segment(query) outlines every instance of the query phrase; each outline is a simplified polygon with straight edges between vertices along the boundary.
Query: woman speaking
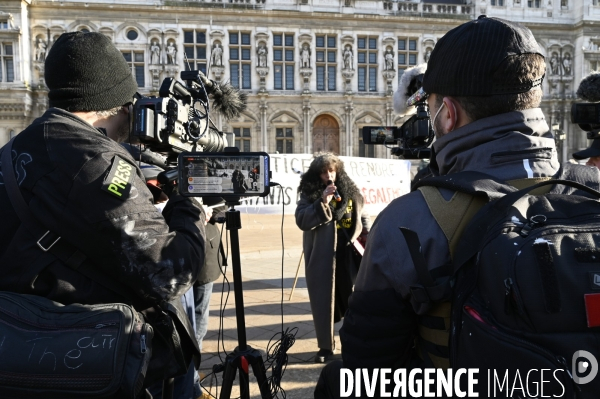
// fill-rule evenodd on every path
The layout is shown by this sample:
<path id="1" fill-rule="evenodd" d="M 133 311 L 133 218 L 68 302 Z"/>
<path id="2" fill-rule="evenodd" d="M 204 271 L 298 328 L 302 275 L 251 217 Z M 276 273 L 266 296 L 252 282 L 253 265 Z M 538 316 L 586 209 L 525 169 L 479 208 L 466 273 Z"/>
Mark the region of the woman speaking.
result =
<path id="1" fill-rule="evenodd" d="M 305 259 L 305 274 L 319 350 L 316 355 L 315 362 L 322 363 L 331 359 L 335 352 L 334 323 L 341 320 L 348 306 L 348 302 L 360 262 L 360 256 L 355 254 L 352 243 L 357 239 L 364 244 L 371 224 L 369 215 L 363 210 L 364 200 L 358 188 L 345 172 L 343 162 L 333 153 L 320 153 L 315 157 L 306 173 L 302 176 L 299 188 L 300 197 L 295 214 L 297 226 L 303 231 L 303 247 Z"/>

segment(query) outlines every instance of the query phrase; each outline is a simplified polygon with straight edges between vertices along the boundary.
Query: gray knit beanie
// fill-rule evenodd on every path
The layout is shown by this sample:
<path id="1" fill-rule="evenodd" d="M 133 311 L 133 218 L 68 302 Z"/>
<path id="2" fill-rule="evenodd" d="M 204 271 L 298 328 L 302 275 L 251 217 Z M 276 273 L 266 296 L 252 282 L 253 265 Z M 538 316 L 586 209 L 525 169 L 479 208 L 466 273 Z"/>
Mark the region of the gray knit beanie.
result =
<path id="1" fill-rule="evenodd" d="M 108 110 L 130 102 L 137 90 L 137 85 L 129 67 L 122 54 L 105 35 L 98 33 L 69 32 L 61 35 L 52 46 L 50 51 L 45 61 L 45 78 L 49 91 L 49 105 L 69 111 L 99 111 Z"/>

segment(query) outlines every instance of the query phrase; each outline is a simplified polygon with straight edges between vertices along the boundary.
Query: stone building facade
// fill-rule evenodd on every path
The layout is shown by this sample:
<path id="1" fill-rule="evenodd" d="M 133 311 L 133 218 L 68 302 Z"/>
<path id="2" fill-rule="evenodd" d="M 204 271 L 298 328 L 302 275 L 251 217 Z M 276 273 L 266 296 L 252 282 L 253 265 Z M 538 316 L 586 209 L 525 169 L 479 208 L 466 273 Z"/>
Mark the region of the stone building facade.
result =
<path id="1" fill-rule="evenodd" d="M 142 95 L 156 95 L 164 77 L 177 77 L 183 69 L 202 69 L 211 79 L 230 82 L 249 94 L 248 109 L 240 118 L 228 121 L 217 115 L 212 115 L 222 130 L 235 133 L 237 146 L 242 150 L 288 153 L 310 153 L 325 149 L 349 156 L 391 157 L 390 150 L 380 146 L 364 146 L 360 137 L 360 128 L 369 125 L 399 125 L 403 118 L 392 109 L 392 96 L 404 69 L 426 61 L 437 41 L 446 31 L 481 14 L 500 17 L 524 23 L 532 30 L 547 58 L 548 69 L 544 83 L 543 109 L 556 135 L 561 159 L 567 159 L 572 152 L 587 146 L 586 135 L 570 123 L 570 108 L 580 79 L 600 67 L 600 4 L 598 0 L 465 0 L 449 0 L 439 3 L 387 0 L 120 0 L 4 0 L 0 6 L 0 145 L 23 129 L 47 108 L 47 89 L 44 82 L 44 60 L 54 41 L 63 32 L 81 30 L 101 32 L 111 38 L 130 64 Z"/>

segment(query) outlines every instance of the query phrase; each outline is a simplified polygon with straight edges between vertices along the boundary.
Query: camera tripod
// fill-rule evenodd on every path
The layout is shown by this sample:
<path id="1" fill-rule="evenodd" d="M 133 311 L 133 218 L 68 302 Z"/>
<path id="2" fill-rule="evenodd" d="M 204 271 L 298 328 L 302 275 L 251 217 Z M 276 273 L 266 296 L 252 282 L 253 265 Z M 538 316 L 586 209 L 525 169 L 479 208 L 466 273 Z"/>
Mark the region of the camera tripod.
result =
<path id="1" fill-rule="evenodd" d="M 234 293 L 237 325 L 238 347 L 226 357 L 220 399 L 229 399 L 237 370 L 239 373 L 240 399 L 250 399 L 249 382 L 249 366 L 251 366 L 258 383 L 262 399 L 272 399 L 262 356 L 259 351 L 247 345 L 243 296 L 239 242 L 238 232 L 241 228 L 240 212 L 233 207 L 240 204 L 237 198 L 224 198 L 227 205 L 231 207 L 226 213 L 226 228 L 230 234 L 232 254 L 232 264 L 234 283 Z"/>

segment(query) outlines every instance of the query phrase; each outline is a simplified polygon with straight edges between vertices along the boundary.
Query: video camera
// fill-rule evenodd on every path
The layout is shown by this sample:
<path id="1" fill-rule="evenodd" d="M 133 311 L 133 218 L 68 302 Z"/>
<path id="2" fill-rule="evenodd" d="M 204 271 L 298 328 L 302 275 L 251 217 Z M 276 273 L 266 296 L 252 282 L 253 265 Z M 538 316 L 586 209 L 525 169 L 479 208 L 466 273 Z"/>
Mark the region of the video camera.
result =
<path id="1" fill-rule="evenodd" d="M 186 86 L 172 78 L 165 78 L 159 90 L 159 97 L 150 97 L 138 96 L 135 102 L 133 110 L 134 120 L 132 132 L 132 136 L 152 151 L 165 154 L 169 163 L 176 163 L 178 154 L 185 151 L 190 152 L 218 152 L 223 150 L 227 145 L 225 134 L 217 129 L 209 118 L 209 95 L 212 95 L 215 108 L 229 118 L 237 116 L 245 107 L 245 95 L 227 84 L 222 86 L 215 82 L 206 78 L 200 70 L 182 71 L 180 75 L 181 79 L 186 82 Z"/>
<path id="2" fill-rule="evenodd" d="M 430 113 L 422 87 L 426 64 L 422 64 L 405 70 L 402 76 L 397 90 L 394 96 L 394 109 L 401 114 L 405 114 L 409 107 L 416 107 L 416 112 L 399 127 L 375 126 L 366 126 L 362 128 L 363 144 L 398 145 L 390 149 L 392 154 L 407 159 L 422 159 L 431 157 L 431 149 L 428 148 L 433 141 L 435 135 L 430 120 Z"/>
<path id="3" fill-rule="evenodd" d="M 430 158 L 431 154 L 431 150 L 429 146 L 432 142 L 434 137 L 434 133 L 431 126 L 429 109 L 427 105 L 424 101 L 416 105 L 417 109 L 416 113 L 409 118 L 402 126 L 398 127 L 369 126 L 363 127 L 363 140 L 364 144 L 375 144 L 392 145 L 397 144 L 397 146 L 391 149 L 392 155 L 401 156 L 405 159 L 417 159 Z"/>

